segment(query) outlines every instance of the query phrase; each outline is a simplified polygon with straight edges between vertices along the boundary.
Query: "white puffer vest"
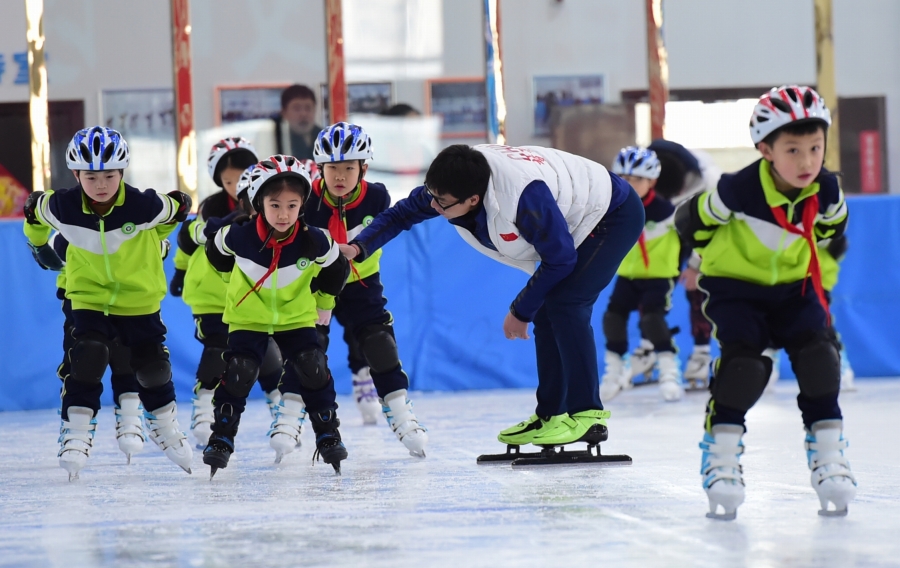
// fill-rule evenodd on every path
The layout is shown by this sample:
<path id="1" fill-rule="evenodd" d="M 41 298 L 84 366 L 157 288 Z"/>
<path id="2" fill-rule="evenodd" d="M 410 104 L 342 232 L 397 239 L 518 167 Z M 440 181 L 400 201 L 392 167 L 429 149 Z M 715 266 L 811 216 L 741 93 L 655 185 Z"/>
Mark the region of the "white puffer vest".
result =
<path id="1" fill-rule="evenodd" d="M 564 216 L 576 247 L 582 243 L 607 212 L 611 199 L 611 181 L 607 170 L 598 163 L 558 150 L 534 146 L 514 147 L 495 145 L 478 145 L 473 147 L 485 156 L 492 172 L 484 201 L 489 236 L 497 251 L 485 247 L 466 229 L 456 227 L 461 237 L 480 252 L 503 263 L 533 274 L 540 257 L 534 247 L 519 235 L 519 231 L 515 224 L 519 200 L 525 187 L 535 181 L 544 181 Z"/>

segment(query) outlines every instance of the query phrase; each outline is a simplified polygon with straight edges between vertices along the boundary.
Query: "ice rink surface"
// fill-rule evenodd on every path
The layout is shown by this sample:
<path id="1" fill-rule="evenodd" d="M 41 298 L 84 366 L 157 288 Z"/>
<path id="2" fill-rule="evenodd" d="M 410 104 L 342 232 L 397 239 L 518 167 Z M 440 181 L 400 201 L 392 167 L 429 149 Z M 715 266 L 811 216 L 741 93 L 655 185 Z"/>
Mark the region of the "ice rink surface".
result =
<path id="1" fill-rule="evenodd" d="M 795 383 L 783 381 L 750 412 L 743 461 L 748 496 L 734 523 L 706 519 L 707 501 L 700 485 L 699 464 L 704 393 L 693 393 L 677 404 L 659 402 L 654 386 L 630 390 L 611 402 L 610 440 L 602 446 L 604 453 L 630 453 L 633 467 L 568 466 L 514 471 L 507 465 L 475 465 L 478 453 L 502 451 L 496 432 L 533 412 L 533 392 L 520 390 L 449 393 L 412 393 L 416 411 L 431 436 L 427 459 L 412 458 L 384 424 L 364 428 L 351 400 L 341 397 L 342 432 L 350 453 L 339 478 L 322 462 L 312 467 L 313 433 L 305 427 L 303 447 L 276 466 L 267 440 L 268 412 L 261 400 L 251 402 L 242 422 L 232 463 L 211 482 L 197 450 L 193 476 L 183 473 L 149 442 L 129 467 L 116 446 L 112 408 L 101 410 L 95 447 L 80 480 L 70 483 L 56 461 L 58 420 L 55 410 L 0 413 L 0 564 L 4 566 L 330 566 L 450 567 L 553 566 L 832 567 L 900 565 L 900 451 L 895 430 L 899 380 L 860 380 L 859 392 L 842 395 L 850 460 L 860 486 L 847 518 L 819 518 L 817 498 L 809 483 Z M 190 401 L 181 401 L 181 425 L 189 424 Z"/>

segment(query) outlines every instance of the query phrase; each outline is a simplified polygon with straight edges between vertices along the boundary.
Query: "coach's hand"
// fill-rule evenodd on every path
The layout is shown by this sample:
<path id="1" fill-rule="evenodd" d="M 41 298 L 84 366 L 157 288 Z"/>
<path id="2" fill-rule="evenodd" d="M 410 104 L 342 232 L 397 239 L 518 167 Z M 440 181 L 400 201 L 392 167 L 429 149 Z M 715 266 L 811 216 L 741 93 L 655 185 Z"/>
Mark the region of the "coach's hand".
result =
<path id="1" fill-rule="evenodd" d="M 507 313 L 506 317 L 503 324 L 503 328 L 504 334 L 507 339 L 530 339 L 528 332 L 528 322 L 524 322 L 515 317 L 512 313 Z"/>

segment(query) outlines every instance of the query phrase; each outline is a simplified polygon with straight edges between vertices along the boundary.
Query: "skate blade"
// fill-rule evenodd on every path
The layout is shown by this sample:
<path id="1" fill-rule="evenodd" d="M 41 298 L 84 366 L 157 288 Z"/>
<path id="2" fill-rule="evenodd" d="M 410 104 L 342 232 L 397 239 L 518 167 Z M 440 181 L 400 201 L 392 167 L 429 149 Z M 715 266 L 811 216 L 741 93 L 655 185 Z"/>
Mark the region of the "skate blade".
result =
<path id="1" fill-rule="evenodd" d="M 212 481 L 212 480 L 219 468 L 215 467 L 211 467 L 210 476 L 210 481 Z"/>
<path id="2" fill-rule="evenodd" d="M 79 474 L 77 473 L 69 473 L 69 477 L 68 478 L 69 482 L 71 482 L 79 480 Z"/>
<path id="3" fill-rule="evenodd" d="M 736 519 L 736 511 L 733 511 L 729 513 L 727 512 L 722 514 L 709 512 L 706 513 L 706 518 L 725 521 L 732 521 Z"/>
<path id="4" fill-rule="evenodd" d="M 413 457 L 424 459 L 426 456 L 424 449 L 419 452 L 417 452 L 411 450 L 410 449 L 409 454 Z"/>
<path id="5" fill-rule="evenodd" d="M 332 464 L 333 469 L 334 468 L 336 477 L 337 476 L 342 476 L 342 474 L 341 467 L 339 463 L 335 463 L 337 464 Z"/>
<path id="6" fill-rule="evenodd" d="M 178 466 L 180 467 L 187 473 L 190 475 L 191 473 L 192 475 L 192 471 L 190 467 Z"/>
<path id="7" fill-rule="evenodd" d="M 847 516 L 848 512 L 848 508 L 845 507 L 844 509 L 836 510 L 827 510 L 823 509 L 818 511 L 818 516 L 829 517 L 843 517 Z"/>
<path id="8" fill-rule="evenodd" d="M 556 452 L 550 456 L 540 454 L 536 457 L 523 457 L 512 461 L 511 466 L 515 469 L 534 467 L 585 465 L 616 466 L 631 466 L 633 462 L 632 457 L 625 455 L 595 455 L 587 451 L 579 451 L 575 452 Z"/>
<path id="9" fill-rule="evenodd" d="M 126 465 L 131 465 L 131 454 L 126 454 Z"/>
<path id="10" fill-rule="evenodd" d="M 507 463 L 522 457 L 536 457 L 541 455 L 540 452 L 521 452 L 519 445 L 508 444 L 506 453 L 500 454 L 487 454 L 479 455 L 476 459 L 476 463 L 480 464 L 493 463 Z"/>

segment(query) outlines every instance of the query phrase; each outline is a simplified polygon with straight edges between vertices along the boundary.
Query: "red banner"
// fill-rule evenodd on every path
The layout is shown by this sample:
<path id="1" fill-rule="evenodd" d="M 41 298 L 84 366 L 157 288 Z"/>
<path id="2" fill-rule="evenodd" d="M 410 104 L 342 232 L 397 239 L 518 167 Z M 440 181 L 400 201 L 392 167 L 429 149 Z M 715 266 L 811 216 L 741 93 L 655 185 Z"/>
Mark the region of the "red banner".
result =
<path id="1" fill-rule="evenodd" d="M 861 192 L 866 193 L 879 193 L 883 191 L 882 180 L 880 137 L 879 131 L 875 130 L 865 130 L 859 132 L 860 162 L 860 182 Z"/>
<path id="2" fill-rule="evenodd" d="M 330 122 L 334 123 L 347 120 L 348 112 L 347 91 L 344 70 L 343 38 L 342 31 L 342 9 L 341 0 L 326 0 L 326 29 L 329 99 Z"/>
<path id="3" fill-rule="evenodd" d="M 192 76 L 190 36 L 191 31 L 190 18 L 190 0 L 171 0 L 174 92 L 176 115 L 176 140 L 178 156 L 178 174 L 180 190 L 189 191 L 195 189 L 195 182 L 190 182 L 191 172 L 184 171 L 195 161 L 186 154 L 192 151 L 190 143 L 194 128 L 192 96 Z"/>

